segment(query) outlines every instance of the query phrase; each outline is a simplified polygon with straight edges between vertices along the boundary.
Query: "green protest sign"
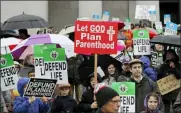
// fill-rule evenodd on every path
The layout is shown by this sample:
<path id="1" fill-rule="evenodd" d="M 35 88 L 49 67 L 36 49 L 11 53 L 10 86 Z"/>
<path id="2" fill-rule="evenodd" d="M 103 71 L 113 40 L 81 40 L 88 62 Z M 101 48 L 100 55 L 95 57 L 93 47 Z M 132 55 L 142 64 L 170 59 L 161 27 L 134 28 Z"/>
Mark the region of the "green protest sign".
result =
<path id="1" fill-rule="evenodd" d="M 56 44 L 48 44 L 44 45 L 34 45 L 34 56 L 37 57 L 41 56 L 41 55 L 45 49 L 47 49 L 56 48 Z"/>
<path id="2" fill-rule="evenodd" d="M 54 48 L 50 49 L 45 49 L 41 55 L 40 57 L 35 59 L 35 76 L 38 78 L 43 78 L 54 79 L 58 79 L 58 82 L 59 84 L 68 83 L 67 69 L 67 65 L 65 53 L 65 49 L 63 48 Z"/>
<path id="3" fill-rule="evenodd" d="M 1 72 L 1 87 L 2 91 L 4 91 L 16 88 L 18 80 L 17 71 L 14 65 L 13 59 L 11 54 L 3 54 L 5 55 L 1 55 L 1 62 L 0 60 L 1 66 L 1 70 L 0 68 Z"/>
<path id="4" fill-rule="evenodd" d="M 144 29 L 136 29 L 138 30 L 134 30 L 133 33 L 133 37 L 134 51 L 134 55 L 150 55 L 150 42 L 149 31 Z"/>
<path id="5" fill-rule="evenodd" d="M 135 113 L 135 83 L 133 82 L 114 82 L 113 84 L 112 82 L 111 88 L 112 88 L 118 92 L 120 96 L 121 102 L 121 103 L 120 107 L 119 112 L 124 113 Z"/>
<path id="6" fill-rule="evenodd" d="M 130 18 L 126 18 L 125 23 L 124 21 L 125 27 L 124 25 L 124 30 L 128 30 L 131 29 L 131 22 Z"/>

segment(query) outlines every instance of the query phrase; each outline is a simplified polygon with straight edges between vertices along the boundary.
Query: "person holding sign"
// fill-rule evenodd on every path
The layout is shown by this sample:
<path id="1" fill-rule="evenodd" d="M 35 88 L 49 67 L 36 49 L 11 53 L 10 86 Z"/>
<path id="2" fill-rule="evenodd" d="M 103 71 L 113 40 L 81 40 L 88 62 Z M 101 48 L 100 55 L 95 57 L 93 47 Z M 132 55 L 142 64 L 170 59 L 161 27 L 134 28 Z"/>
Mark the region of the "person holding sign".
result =
<path id="1" fill-rule="evenodd" d="M 89 75 L 87 79 L 87 86 L 91 88 L 87 90 L 83 93 L 81 101 L 79 104 L 79 108 L 81 112 L 82 113 L 82 112 L 84 113 L 88 112 L 90 113 L 96 111 L 98 107 L 97 104 L 97 103 L 94 99 L 94 88 L 96 84 L 95 85 L 94 77 L 94 73 L 93 73 Z M 97 75 L 97 79 L 99 84 L 102 80 L 100 75 L 99 74 L 98 72 Z"/>
<path id="2" fill-rule="evenodd" d="M 57 95 L 57 96 L 52 104 L 51 113 L 72 113 L 77 112 L 77 105 L 76 100 L 71 97 L 73 96 L 70 96 L 71 85 L 69 83 L 67 84 L 59 84 L 59 95 Z"/>
<path id="3" fill-rule="evenodd" d="M 181 77 L 180 78 L 181 73 L 180 68 L 179 58 L 175 51 L 175 50 L 170 49 L 168 50 L 167 50 L 165 54 L 164 53 L 163 58 L 164 64 L 161 65 L 159 69 L 157 77 L 158 77 L 158 81 L 159 80 L 163 78 L 167 77 L 171 75 L 175 75 L 173 76 L 177 78 L 175 79 L 180 79 Z M 170 105 L 172 102 L 172 106 L 175 101 L 180 89 L 179 88 L 175 90 L 168 93 L 164 95 L 162 95 L 163 101 L 165 107 L 164 108 L 164 113 L 169 113 L 170 109 Z"/>
<path id="4" fill-rule="evenodd" d="M 29 78 L 23 77 L 19 79 L 18 84 L 18 91 L 20 95 L 21 96 L 17 96 L 14 101 L 14 107 L 13 109 L 14 113 L 47 113 L 48 109 L 49 109 L 49 105 L 47 104 L 47 100 L 48 101 L 46 97 L 44 97 L 41 99 L 33 97 L 27 98 L 29 97 L 23 97 L 24 91 L 29 81 Z"/>
<path id="5" fill-rule="evenodd" d="M 140 112 L 142 113 L 162 113 L 159 109 L 161 104 L 161 100 L 158 94 L 154 93 L 155 92 L 151 92 L 146 95 L 148 96 L 146 96 L 144 101 L 145 111 Z"/>
<path id="6" fill-rule="evenodd" d="M 130 70 L 131 72 L 131 76 L 129 80 L 127 81 L 130 82 L 135 82 L 136 86 L 136 112 L 134 113 L 139 113 L 144 110 L 144 99 L 147 94 L 151 92 L 158 92 L 158 89 L 156 83 L 146 76 L 144 76 L 142 72 L 143 72 L 143 62 L 141 60 L 137 59 L 133 59 L 133 60 L 129 62 Z"/>

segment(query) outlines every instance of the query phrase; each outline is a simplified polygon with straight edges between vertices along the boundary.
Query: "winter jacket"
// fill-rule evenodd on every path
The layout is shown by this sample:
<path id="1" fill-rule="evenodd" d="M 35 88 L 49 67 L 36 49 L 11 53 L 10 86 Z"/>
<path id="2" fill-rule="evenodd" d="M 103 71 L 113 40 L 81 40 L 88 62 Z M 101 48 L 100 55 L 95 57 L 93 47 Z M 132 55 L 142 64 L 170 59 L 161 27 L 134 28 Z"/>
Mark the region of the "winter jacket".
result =
<path id="1" fill-rule="evenodd" d="M 175 102 L 173 106 L 173 109 L 174 113 L 181 113 L 181 99 L 180 101 L 181 97 L 181 91 L 180 91 Z"/>
<path id="2" fill-rule="evenodd" d="M 81 101 L 79 104 L 79 108 L 81 112 L 82 113 L 82 112 L 85 113 L 83 112 L 87 113 L 87 112 L 91 113 L 96 111 L 98 109 L 92 109 L 91 106 L 94 101 L 93 97 L 94 99 L 94 91 L 93 93 L 94 90 L 91 85 L 90 83 L 90 79 L 95 76 L 93 75 L 95 74 L 90 74 L 87 79 L 86 81 L 88 85 L 88 86 L 91 88 L 87 90 L 83 93 Z M 98 78 L 97 79 L 99 83 L 102 81 L 101 77 L 98 73 L 97 76 Z"/>
<path id="3" fill-rule="evenodd" d="M 150 78 L 154 81 L 156 82 L 157 80 L 157 76 L 155 71 L 151 66 L 150 68 L 151 63 L 149 58 L 147 56 L 143 56 L 139 59 L 143 62 L 144 66 L 143 64 L 143 72 Z"/>
<path id="4" fill-rule="evenodd" d="M 83 61 L 83 57 L 79 56 L 75 56 L 77 57 L 72 57 L 68 59 L 68 75 L 69 83 L 72 84 L 80 84 L 81 83 L 78 71 L 78 69 L 80 65 Z"/>
<path id="5" fill-rule="evenodd" d="M 136 112 L 134 113 L 139 113 L 144 110 L 144 99 L 148 93 L 153 92 L 159 92 L 156 83 L 149 78 L 145 76 L 144 75 L 142 79 L 139 83 L 132 78 L 129 79 L 128 82 L 135 82 L 136 88 L 136 92 L 135 96 L 136 100 Z"/>
<path id="6" fill-rule="evenodd" d="M 140 112 L 143 113 L 163 113 L 158 109 L 160 109 L 161 101 L 161 97 L 158 95 L 157 95 L 159 99 L 158 102 L 157 108 L 154 110 L 150 110 L 148 107 L 148 95 L 150 94 L 147 94 L 144 100 L 144 103 L 145 111 Z"/>
<path id="7" fill-rule="evenodd" d="M 103 112 L 102 112 L 100 108 L 94 113 L 105 113 Z"/>
<path id="8" fill-rule="evenodd" d="M 163 56 L 163 60 L 166 61 L 166 54 L 168 51 L 173 53 L 174 54 L 176 58 L 171 60 L 173 61 L 171 62 L 174 62 L 175 66 L 175 68 L 171 68 L 169 65 L 169 63 L 166 63 L 166 62 L 160 66 L 160 69 L 158 71 L 158 75 L 157 73 L 158 80 L 168 76 L 171 74 L 174 74 L 177 79 L 180 79 L 181 78 L 180 75 L 181 75 L 180 66 L 179 59 L 177 55 L 174 50 L 167 50 L 167 51 Z M 177 89 L 169 93 L 162 96 L 163 101 L 175 101 L 177 96 L 179 92 L 179 89 Z"/>
<path id="9" fill-rule="evenodd" d="M 70 96 L 57 96 L 52 105 L 51 112 L 52 113 L 76 113 L 77 111 L 77 104 L 75 100 L 76 99 L 74 99 Z"/>
<path id="10" fill-rule="evenodd" d="M 25 97 L 23 97 L 24 90 L 24 86 L 28 83 L 29 79 L 30 78 L 28 78 L 22 77 L 24 78 L 20 78 L 18 82 L 18 91 L 20 95 L 21 96 L 16 97 L 14 101 L 14 107 L 13 109 L 14 113 L 46 113 L 48 111 L 49 107 L 49 105 L 44 103 L 38 98 L 36 98 L 34 102 L 30 103 L 29 102 L 29 98 Z"/>

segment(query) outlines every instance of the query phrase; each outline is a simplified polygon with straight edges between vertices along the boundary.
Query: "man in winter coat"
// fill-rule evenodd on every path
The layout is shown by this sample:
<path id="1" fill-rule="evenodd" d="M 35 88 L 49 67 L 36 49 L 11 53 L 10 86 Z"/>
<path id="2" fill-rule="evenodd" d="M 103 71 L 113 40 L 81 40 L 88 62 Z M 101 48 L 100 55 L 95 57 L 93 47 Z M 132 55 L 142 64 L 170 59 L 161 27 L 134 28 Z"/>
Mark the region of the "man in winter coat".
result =
<path id="1" fill-rule="evenodd" d="M 181 113 L 181 91 L 180 91 L 175 102 L 173 106 L 173 109 L 174 113 Z"/>
<path id="2" fill-rule="evenodd" d="M 80 55 L 76 55 L 76 57 L 72 57 L 68 59 L 68 78 L 70 85 L 71 83 L 72 90 L 71 94 L 73 97 L 74 92 L 73 92 L 75 88 L 76 99 L 78 103 L 79 101 L 80 103 L 82 93 L 83 91 L 81 90 L 83 90 L 80 79 L 78 71 L 78 69 L 80 65 L 83 61 L 83 57 Z"/>
<path id="3" fill-rule="evenodd" d="M 172 74 L 175 75 L 176 78 L 179 79 L 181 78 L 180 76 L 181 74 L 180 67 L 179 58 L 174 50 L 170 49 L 171 50 L 167 50 L 163 57 L 164 62 L 165 63 L 161 65 L 157 75 L 158 79 L 158 80 L 168 76 Z M 169 93 L 162 96 L 163 101 L 164 105 L 164 113 L 169 113 L 170 109 L 170 104 L 172 103 L 173 106 L 173 102 L 174 103 L 179 92 L 179 88 Z"/>
<path id="4" fill-rule="evenodd" d="M 155 71 L 151 66 L 150 68 L 151 63 L 149 58 L 147 56 L 143 56 L 139 59 L 143 62 L 143 72 L 151 79 L 155 82 L 157 81 L 157 76 Z"/>
<path id="5" fill-rule="evenodd" d="M 97 103 L 94 99 L 94 88 L 95 84 L 94 79 L 94 73 L 93 73 L 89 75 L 87 79 L 87 84 L 90 89 L 87 90 L 83 93 L 81 101 L 79 104 L 79 110 L 84 113 L 88 113 L 87 112 L 91 113 L 97 110 Z M 98 73 L 97 76 L 97 78 L 99 84 L 102 80 L 101 77 Z"/>
<path id="6" fill-rule="evenodd" d="M 139 113 L 144 110 L 144 99 L 147 94 L 151 92 L 158 92 L 158 88 L 155 82 L 148 78 L 149 77 L 144 76 L 142 72 L 143 71 L 142 67 L 143 69 L 143 64 L 141 60 L 137 59 L 133 59 L 133 60 L 129 62 L 130 69 L 131 73 L 131 76 L 129 80 L 127 81 L 131 82 L 135 82 L 136 86 L 136 96 L 135 94 L 136 102 L 136 112 L 134 113 Z"/>
<path id="7" fill-rule="evenodd" d="M 109 87 L 103 86 L 99 88 L 97 92 L 95 92 L 96 100 L 98 105 L 98 109 L 96 113 L 118 113 L 120 105 L 120 101 L 121 102 L 119 94 L 113 89 Z"/>

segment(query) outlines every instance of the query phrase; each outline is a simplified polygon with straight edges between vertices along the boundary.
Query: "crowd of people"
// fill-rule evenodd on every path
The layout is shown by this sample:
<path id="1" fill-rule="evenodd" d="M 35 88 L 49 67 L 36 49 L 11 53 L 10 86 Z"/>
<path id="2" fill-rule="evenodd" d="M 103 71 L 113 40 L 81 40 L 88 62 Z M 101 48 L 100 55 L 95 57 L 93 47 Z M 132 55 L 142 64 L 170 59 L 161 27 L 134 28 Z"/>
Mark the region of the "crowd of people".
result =
<path id="1" fill-rule="evenodd" d="M 26 87 L 30 78 L 35 77 L 34 58 L 34 54 L 27 55 L 23 61 L 14 61 L 15 66 L 17 70 L 19 77 L 17 88 L 13 90 L 13 94 L 11 91 L 6 91 L 2 92 L 1 99 L 3 113 L 118 113 L 120 106 L 120 95 L 114 90 L 110 87 L 113 82 L 134 82 L 136 85 L 136 92 L 135 96 L 136 100 L 135 113 L 181 113 L 180 102 L 180 88 L 173 91 L 165 95 L 161 95 L 158 86 L 156 82 L 161 79 L 172 74 L 179 80 L 181 74 L 179 57 L 177 53 L 174 49 L 169 49 L 164 52 L 164 46 L 158 44 L 154 44 L 152 50 L 163 54 L 163 60 L 158 67 L 153 67 L 151 64 L 150 56 L 133 56 L 133 46 L 126 47 L 128 55 L 132 57 L 128 58 L 124 58 L 122 62 L 122 70 L 120 70 L 111 62 L 104 71 L 105 75 L 103 77 L 97 72 L 97 82 L 106 84 L 101 87 L 95 93 L 95 85 L 97 84 L 94 80 L 94 73 L 91 73 L 84 82 L 84 84 L 81 82 L 79 73 L 78 71 L 81 64 L 86 56 L 80 55 L 67 59 L 68 65 L 68 74 L 69 84 L 57 84 L 53 97 L 50 100 L 46 97 L 39 98 L 33 97 L 23 97 L 23 94 Z M 29 36 L 26 30 L 20 30 L 20 36 L 23 40 L 29 37 Z M 136 25 L 131 27 L 140 27 L 140 25 L 135 24 Z M 83 85 L 86 83 L 86 86 Z"/>

